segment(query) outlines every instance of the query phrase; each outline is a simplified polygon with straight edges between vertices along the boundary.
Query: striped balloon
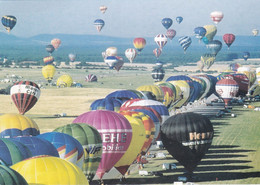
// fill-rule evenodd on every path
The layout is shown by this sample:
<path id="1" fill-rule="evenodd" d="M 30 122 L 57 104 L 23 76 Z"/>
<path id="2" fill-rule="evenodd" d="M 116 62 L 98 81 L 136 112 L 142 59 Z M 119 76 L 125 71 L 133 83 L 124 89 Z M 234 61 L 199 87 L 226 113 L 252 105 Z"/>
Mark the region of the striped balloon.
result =
<path id="1" fill-rule="evenodd" d="M 185 36 L 180 38 L 178 39 L 180 40 L 178 40 L 180 44 L 184 51 L 185 54 L 185 52 L 192 42 L 191 38 L 189 36 Z"/>
<path id="2" fill-rule="evenodd" d="M 167 43 L 167 36 L 163 34 L 159 34 L 155 36 L 154 40 L 155 42 L 159 47 L 161 50 Z"/>
<path id="3" fill-rule="evenodd" d="M 86 81 L 89 82 L 97 82 L 97 76 L 93 74 L 88 74 L 85 78 Z"/>
<path id="4" fill-rule="evenodd" d="M 52 64 L 54 60 L 54 57 L 52 56 L 46 56 L 48 57 L 44 57 L 43 60 L 45 65 Z"/>
<path id="5" fill-rule="evenodd" d="M 16 24 L 17 20 L 15 16 L 10 15 L 7 15 L 3 16 L 1 20 L 3 25 L 8 32 L 10 32 Z"/>
<path id="6" fill-rule="evenodd" d="M 18 109 L 20 114 L 23 114 L 28 111 L 35 105 L 38 100 L 40 96 L 41 91 L 37 84 L 33 83 L 35 82 L 27 81 L 20 81 L 13 84 L 15 85 L 12 86 L 10 91 L 11 97 L 13 101 Z"/>

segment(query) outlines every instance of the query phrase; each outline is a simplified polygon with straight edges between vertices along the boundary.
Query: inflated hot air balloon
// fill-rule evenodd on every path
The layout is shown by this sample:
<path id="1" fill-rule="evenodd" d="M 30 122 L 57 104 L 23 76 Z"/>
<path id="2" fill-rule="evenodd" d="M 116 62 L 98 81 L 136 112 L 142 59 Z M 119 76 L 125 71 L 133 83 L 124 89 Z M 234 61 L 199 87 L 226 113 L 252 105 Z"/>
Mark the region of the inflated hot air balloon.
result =
<path id="1" fill-rule="evenodd" d="M 165 73 L 164 69 L 160 68 L 156 69 L 158 68 L 154 69 L 153 68 L 152 74 L 151 72 L 152 77 L 156 83 L 157 82 L 162 81 L 165 75 Z"/>
<path id="2" fill-rule="evenodd" d="M 122 104 L 122 101 L 118 99 L 110 97 L 105 97 L 107 98 L 99 99 L 95 100 L 90 106 L 90 110 L 108 110 L 117 112 L 119 111 Z"/>
<path id="3" fill-rule="evenodd" d="M 183 48 L 184 52 L 185 53 L 187 49 L 190 45 L 192 42 L 191 38 L 189 36 L 186 36 L 179 38 L 178 41 L 182 48 Z"/>
<path id="4" fill-rule="evenodd" d="M 164 96 L 164 94 L 162 90 L 159 86 L 155 85 L 143 85 L 138 87 L 137 86 L 136 90 L 144 92 L 148 91 L 153 93 L 155 96 L 157 101 L 162 102 L 163 102 Z"/>
<path id="5" fill-rule="evenodd" d="M 182 113 L 172 116 L 165 121 L 161 128 L 161 139 L 164 146 L 167 150 L 179 163 L 183 165 L 186 170 L 191 174 L 194 170 L 205 154 L 208 150 L 211 145 L 214 133 L 213 126 L 210 120 L 205 116 L 195 113 L 189 112 L 187 113 Z"/>
<path id="6" fill-rule="evenodd" d="M 250 70 L 252 69 L 250 67 L 242 66 L 243 67 L 239 67 L 237 70 L 237 73 L 241 73 L 244 74 L 248 77 L 249 81 L 249 87 L 250 87 L 255 83 L 256 79 L 256 74 L 254 70 Z"/>
<path id="7" fill-rule="evenodd" d="M 164 63 L 161 61 L 157 60 L 155 63 L 155 64 L 154 68 L 157 69 L 158 69 L 162 68 Z"/>
<path id="8" fill-rule="evenodd" d="M 32 156 L 47 155 L 57 157 L 59 157 L 59 154 L 56 148 L 50 142 L 43 139 L 39 138 L 36 136 L 21 136 L 23 137 L 19 137 L 11 138 L 11 140 L 17 141 L 25 145 L 30 151 L 32 155 Z"/>
<path id="9" fill-rule="evenodd" d="M 53 144 L 53 146 L 57 149 L 60 158 L 70 162 L 76 165 L 80 168 L 82 168 L 84 156 L 84 151 L 82 146 L 79 142 L 78 140 L 77 140 L 73 137 L 67 134 L 58 132 L 47 132 L 37 136 L 37 137 L 48 141 Z"/>
<path id="10" fill-rule="evenodd" d="M 44 78 L 49 82 L 47 83 L 51 83 L 51 81 L 52 81 L 56 71 L 56 68 L 52 65 L 47 65 L 43 67 L 42 70 L 42 74 Z"/>
<path id="11" fill-rule="evenodd" d="M 141 118 L 142 117 L 139 117 L 137 112 L 127 111 L 122 111 L 124 112 L 120 112 L 120 114 L 124 115 L 131 125 L 133 132 L 131 133 L 133 133 L 131 142 L 127 150 L 120 160 L 113 166 L 124 176 L 130 166 L 135 160 L 140 153 L 143 146 L 147 139 L 146 136 L 146 132 L 145 127 Z M 137 116 L 133 116 L 134 113 Z"/>
<path id="12" fill-rule="evenodd" d="M 97 76 L 93 74 L 88 74 L 90 75 L 86 75 L 85 78 L 86 82 L 97 82 Z"/>
<path id="13" fill-rule="evenodd" d="M 56 49 L 53 47 L 54 46 L 50 44 L 45 46 L 47 47 L 45 48 L 47 52 L 51 55 L 54 51 Z"/>
<path id="14" fill-rule="evenodd" d="M 154 39 L 155 43 L 158 45 L 160 49 L 164 49 L 163 48 L 167 43 L 167 36 L 163 34 L 159 34 L 155 36 Z"/>
<path id="15" fill-rule="evenodd" d="M 140 52 L 142 51 L 146 44 L 146 40 L 143 38 L 135 38 L 133 42 L 134 47 Z"/>
<path id="16" fill-rule="evenodd" d="M 110 170 L 119 160 L 123 155 L 128 148 L 130 144 L 132 136 L 132 129 L 130 124 L 128 120 L 122 115 L 118 113 L 112 111 L 104 110 L 96 110 L 88 112 L 82 114 L 72 121 L 75 123 L 84 123 L 92 126 L 96 128 L 99 132 L 101 136 L 103 145 L 101 161 L 97 170 L 96 174 L 101 180 L 105 173 L 110 171 Z"/>
<path id="17" fill-rule="evenodd" d="M 29 81 L 20 81 L 15 83 L 14 83 L 10 90 L 11 97 L 14 103 L 19 111 L 20 114 L 23 114 L 28 111 L 35 105 L 39 98 L 41 93 L 40 89 L 36 83 Z"/>
<path id="18" fill-rule="evenodd" d="M 32 157 L 32 155 L 28 148 L 21 143 L 10 139 L 4 138 L 0 138 L 0 159 L 8 166 L 12 165 L 25 159 Z"/>
<path id="19" fill-rule="evenodd" d="M 108 97 L 112 97 L 120 100 L 124 102 L 124 101 L 132 99 L 137 99 L 144 98 L 144 96 L 141 92 L 133 90 L 118 90 L 113 92 L 112 92 L 107 95 L 106 98 Z"/>
<path id="20" fill-rule="evenodd" d="M 202 57 L 201 55 L 201 61 L 203 64 L 203 66 L 206 66 L 208 70 L 212 65 L 213 65 L 216 59 L 216 56 L 213 54 L 206 53 L 206 55 L 205 53 Z"/>
<path id="21" fill-rule="evenodd" d="M 17 114 L 4 114 L 0 116 L 0 137 L 3 138 L 12 138 L 20 136 L 35 136 L 40 134 L 39 128 L 35 121 L 23 115 Z"/>
<path id="22" fill-rule="evenodd" d="M 108 65 L 110 69 L 113 69 L 118 61 L 119 61 L 117 57 L 115 56 L 107 56 L 104 60 L 107 65 Z"/>
<path id="23" fill-rule="evenodd" d="M 229 69 L 230 69 L 235 72 L 236 72 L 238 68 L 242 66 L 241 64 L 237 63 L 232 63 L 229 65 Z"/>
<path id="24" fill-rule="evenodd" d="M 125 50 L 125 54 L 126 58 L 130 61 L 131 64 L 136 57 L 137 55 L 137 53 L 136 49 L 132 48 L 129 48 Z"/>
<path id="25" fill-rule="evenodd" d="M 56 132 L 61 132 L 72 136 L 79 141 L 81 145 L 82 145 L 85 152 L 84 157 L 83 167 L 82 170 L 86 176 L 90 183 L 91 182 L 95 175 L 101 160 L 102 150 L 102 140 L 100 135 L 97 129 L 91 126 L 84 123 L 72 123 L 74 124 L 69 124 L 59 127 L 54 130 Z"/>
<path id="26" fill-rule="evenodd" d="M 103 5 L 104 6 L 100 6 L 99 8 L 100 10 L 104 15 L 105 11 L 106 13 L 107 7 Z"/>
<path id="27" fill-rule="evenodd" d="M 28 184 L 22 175 L 14 170 L 4 165 L 0 165 L 0 181 L 2 185 L 28 185 Z"/>
<path id="28" fill-rule="evenodd" d="M 248 52 L 243 52 L 243 56 L 242 56 L 245 61 L 248 61 L 246 60 L 250 57 L 250 53 Z"/>
<path id="29" fill-rule="evenodd" d="M 194 33 L 195 37 L 199 39 L 199 41 L 206 35 L 207 31 L 204 27 L 197 27 L 194 29 Z"/>
<path id="30" fill-rule="evenodd" d="M 76 58 L 76 54 L 72 53 L 71 52 L 68 56 L 71 62 L 74 62 Z"/>
<path id="31" fill-rule="evenodd" d="M 238 92 L 236 96 L 246 96 L 246 95 L 248 92 L 248 90 L 250 86 L 250 82 L 248 78 L 245 74 L 238 73 L 236 74 L 232 74 L 224 75 L 224 78 L 227 78 L 232 79 L 236 81 L 239 87 Z"/>
<path id="32" fill-rule="evenodd" d="M 232 34 L 228 33 L 230 34 L 224 34 L 223 39 L 226 44 L 228 46 L 228 50 L 232 44 L 235 40 L 235 36 L 236 35 Z"/>
<path id="33" fill-rule="evenodd" d="M 51 40 L 51 43 L 55 49 L 58 49 L 61 43 L 61 40 L 57 38 L 55 38 Z"/>
<path id="34" fill-rule="evenodd" d="M 176 33 L 177 32 L 173 29 L 168 29 L 166 32 L 167 39 L 168 38 L 171 40 L 175 37 Z"/>
<path id="35" fill-rule="evenodd" d="M 16 24 L 17 20 L 15 16 L 10 15 L 7 15 L 3 16 L 1 20 L 3 25 L 8 32 L 10 32 Z"/>
<path id="36" fill-rule="evenodd" d="M 232 79 L 222 79 L 217 82 L 215 87 L 218 94 L 224 101 L 225 102 L 225 106 L 228 106 L 231 100 L 237 95 L 239 88 L 239 87 L 236 81 Z"/>
<path id="37" fill-rule="evenodd" d="M 163 18 L 161 22 L 163 26 L 167 29 L 169 29 L 171 26 L 173 22 L 171 18 Z"/>
<path id="38" fill-rule="evenodd" d="M 101 19 L 96 19 L 94 22 L 94 26 L 95 26 L 98 32 L 100 32 L 104 26 L 105 24 L 105 22 Z"/>
<path id="39" fill-rule="evenodd" d="M 73 82 L 73 80 L 71 76 L 69 75 L 63 75 L 58 78 L 56 83 L 58 87 L 71 87 L 71 86 Z"/>
<path id="40" fill-rule="evenodd" d="M 118 59 L 118 62 L 115 63 L 114 68 L 116 71 L 119 71 L 122 67 L 124 64 L 123 58 L 118 56 L 115 57 Z"/>
<path id="41" fill-rule="evenodd" d="M 177 19 L 176 20 L 179 25 L 183 20 L 183 17 L 179 16 L 175 18 Z"/>
<path id="42" fill-rule="evenodd" d="M 83 173 L 80 168 L 73 164 L 57 157 L 47 156 L 38 156 L 20 162 L 10 167 L 19 173 L 24 177 L 28 184 L 55 185 L 59 184 L 74 185 L 83 185 L 81 184 L 88 185 L 88 181 Z"/>
<path id="43" fill-rule="evenodd" d="M 117 56 L 117 48 L 115 47 L 108 47 L 105 52 L 106 54 L 106 56 Z"/>
<path id="44" fill-rule="evenodd" d="M 224 15 L 221 11 L 214 11 L 212 12 L 211 12 L 210 16 L 212 20 L 215 24 L 217 24 L 223 19 Z"/>
<path id="45" fill-rule="evenodd" d="M 254 29 L 252 30 L 253 36 L 257 36 L 259 32 L 259 30 L 258 29 Z"/>
<path id="46" fill-rule="evenodd" d="M 207 45 L 206 46 L 207 48 L 211 53 L 212 54 L 216 56 L 221 49 L 222 47 L 222 42 L 218 40 L 212 40 L 214 41 L 209 41 Z"/>
<path id="47" fill-rule="evenodd" d="M 155 48 L 153 51 L 153 53 L 157 59 L 158 59 L 162 52 L 163 51 L 159 48 Z"/>
<path id="48" fill-rule="evenodd" d="M 54 57 L 52 56 L 46 56 L 48 57 L 44 57 L 43 60 L 44 64 L 46 65 L 53 64 L 54 60 Z"/>
<path id="49" fill-rule="evenodd" d="M 206 29 L 206 33 L 202 40 L 204 40 L 202 41 L 206 44 L 210 41 L 212 41 L 217 32 L 217 27 L 214 25 L 204 25 L 206 26 L 202 26 Z"/>

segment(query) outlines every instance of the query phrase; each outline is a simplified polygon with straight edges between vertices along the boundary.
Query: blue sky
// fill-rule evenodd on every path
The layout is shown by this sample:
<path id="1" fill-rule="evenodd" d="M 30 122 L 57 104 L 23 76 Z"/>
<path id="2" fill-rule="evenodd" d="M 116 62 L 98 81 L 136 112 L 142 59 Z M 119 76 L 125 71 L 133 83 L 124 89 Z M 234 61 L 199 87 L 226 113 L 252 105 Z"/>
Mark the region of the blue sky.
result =
<path id="1" fill-rule="evenodd" d="M 224 12 L 224 18 L 218 25 L 218 31 L 217 35 L 222 35 L 226 33 L 232 33 L 236 35 L 250 35 L 253 28 L 260 29 L 260 10 L 260 0 L 15 0 L 0 0 L 0 8 L 1 16 L 6 15 L 13 15 L 17 17 L 17 24 L 10 33 L 17 36 L 28 37 L 43 33 L 52 34 L 58 33 L 79 34 L 96 34 L 123 37 L 152 37 L 160 33 L 165 33 L 166 29 L 161 25 L 161 20 L 166 17 L 172 18 L 174 22 L 171 28 L 175 29 L 178 35 L 193 35 L 193 30 L 195 27 L 202 26 L 209 24 L 214 24 L 210 18 L 210 13 L 215 10 Z M 100 18 L 105 21 L 105 26 L 99 34 L 93 24 L 94 20 Z M 106 5 L 108 8 L 106 13 L 102 14 L 99 10 L 100 5 Z M 175 19 L 178 16 L 182 16 L 184 19 L 182 23 L 178 25 Z M 5 31 L 3 27 L 0 27 L 0 31 Z"/>

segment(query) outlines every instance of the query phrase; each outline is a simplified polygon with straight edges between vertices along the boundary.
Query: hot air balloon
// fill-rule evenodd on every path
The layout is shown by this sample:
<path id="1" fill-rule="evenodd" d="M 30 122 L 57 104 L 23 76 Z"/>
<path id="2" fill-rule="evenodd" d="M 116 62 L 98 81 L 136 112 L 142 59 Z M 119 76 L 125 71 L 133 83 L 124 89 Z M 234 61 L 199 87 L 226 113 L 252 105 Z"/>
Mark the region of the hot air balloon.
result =
<path id="1" fill-rule="evenodd" d="M 54 51 L 56 49 L 53 47 L 54 46 L 50 44 L 45 46 L 47 47 L 45 48 L 47 52 L 51 55 Z"/>
<path id="2" fill-rule="evenodd" d="M 177 19 L 176 20 L 179 25 L 183 20 L 183 17 L 179 16 L 175 18 Z"/>
<path id="3" fill-rule="evenodd" d="M 86 112 L 77 117 L 72 123 L 84 123 L 92 126 L 96 128 L 99 132 L 101 136 L 103 144 L 101 161 L 97 170 L 96 174 L 101 180 L 105 173 L 110 171 L 110 170 L 117 162 L 123 155 L 129 146 L 131 141 L 132 135 L 132 129 L 130 124 L 128 120 L 122 115 L 118 113 L 112 111 L 104 110 L 96 110 L 94 111 Z"/>
<path id="4" fill-rule="evenodd" d="M 71 86 L 73 82 L 73 80 L 71 76 L 69 75 L 63 75 L 58 78 L 56 83 L 58 87 L 71 87 Z"/>
<path id="5" fill-rule="evenodd" d="M 97 82 L 97 76 L 93 74 L 90 74 L 85 76 L 85 80 L 88 82 Z"/>
<path id="6" fill-rule="evenodd" d="M 250 82 L 248 78 L 245 74 L 240 73 L 230 74 L 224 75 L 224 78 L 227 78 L 232 79 L 236 81 L 239 87 L 238 92 L 236 96 L 246 96 L 246 95 L 248 92 L 248 90 L 250 86 Z"/>
<path id="7" fill-rule="evenodd" d="M 249 67 L 243 66 L 241 68 L 240 66 L 237 70 L 237 73 L 241 73 L 246 75 L 248 77 L 249 81 L 249 87 L 250 87 L 255 83 L 256 79 L 256 75 L 255 71 L 251 70 L 251 68 Z"/>
<path id="8" fill-rule="evenodd" d="M 259 32 L 259 30 L 258 29 L 254 29 L 252 30 L 253 36 L 257 36 Z"/>
<path id="9" fill-rule="evenodd" d="M 116 56 L 107 56 L 104 60 L 107 65 L 108 65 L 110 69 L 113 69 L 115 67 L 116 63 L 118 63 L 119 60 L 118 59 Z"/>
<path id="10" fill-rule="evenodd" d="M 211 12 L 210 16 L 212 20 L 215 24 L 217 24 L 223 19 L 224 15 L 221 11 L 214 11 L 212 12 Z"/>
<path id="11" fill-rule="evenodd" d="M 194 29 L 194 33 L 195 37 L 199 39 L 199 41 L 205 36 L 207 31 L 206 30 L 204 27 L 197 27 Z"/>
<path id="12" fill-rule="evenodd" d="M 107 8 L 107 7 L 103 5 L 104 6 L 100 6 L 100 8 L 99 8 L 102 13 L 104 14 L 106 12 Z"/>
<path id="13" fill-rule="evenodd" d="M 222 79 L 217 82 L 215 87 L 216 89 L 216 91 L 220 97 L 224 100 L 226 108 L 228 106 L 230 102 L 236 95 L 238 93 L 239 87 L 236 81 L 231 79 Z"/>
<path id="14" fill-rule="evenodd" d="M 137 55 L 137 51 L 133 48 L 129 48 L 125 50 L 125 55 L 130 62 L 131 63 L 132 63 L 134 59 L 135 59 Z"/>
<path id="15" fill-rule="evenodd" d="M 58 132 L 47 132 L 37 136 L 37 137 L 48 141 L 53 144 L 53 146 L 57 149 L 60 158 L 65 160 L 71 162 L 76 165 L 80 168 L 82 168 L 84 156 L 84 151 L 82 146 L 77 139 L 67 134 Z"/>
<path id="16" fill-rule="evenodd" d="M 23 114 L 28 111 L 35 105 L 39 98 L 41 93 L 40 89 L 38 86 L 38 85 L 33 82 L 29 81 L 20 81 L 13 84 L 15 85 L 12 86 L 10 91 L 11 97 L 16 106 L 19 111 L 20 114 Z"/>
<path id="17" fill-rule="evenodd" d="M 192 42 L 191 38 L 189 36 L 186 36 L 179 38 L 178 41 L 182 48 L 183 48 L 184 52 L 185 53 L 187 49 L 190 45 Z"/>
<path id="18" fill-rule="evenodd" d="M 52 65 L 47 65 L 43 67 L 42 70 L 42 74 L 44 78 L 49 82 L 47 83 L 51 83 L 51 82 L 53 79 L 54 75 L 56 71 L 56 68 Z"/>
<path id="19" fill-rule="evenodd" d="M 159 58 L 160 54 L 161 56 L 162 50 L 159 48 L 155 48 L 153 51 L 154 54 L 156 58 Z"/>
<path id="20" fill-rule="evenodd" d="M 216 56 L 221 49 L 222 47 L 222 42 L 218 40 L 212 40 L 214 41 L 209 41 L 209 42 L 206 46 L 207 48 L 211 53 L 212 54 Z"/>
<path id="21" fill-rule="evenodd" d="M 55 38 L 51 40 L 51 43 L 55 49 L 58 49 L 61 43 L 61 40 L 57 38 Z"/>
<path id="22" fill-rule="evenodd" d="M 243 56 L 242 56 L 245 61 L 248 61 L 246 60 L 250 57 L 250 53 L 248 52 L 243 52 Z"/>
<path id="23" fill-rule="evenodd" d="M 212 41 L 217 32 L 217 27 L 214 25 L 204 25 L 206 26 L 202 26 L 206 29 L 206 33 L 205 35 L 202 39 L 205 44 L 206 44 L 210 41 Z"/>
<path id="24" fill-rule="evenodd" d="M 105 52 L 106 54 L 106 56 L 117 56 L 117 48 L 115 47 L 108 47 Z"/>
<path id="25" fill-rule="evenodd" d="M 163 18 L 161 22 L 163 26 L 167 29 L 169 29 L 171 26 L 173 22 L 171 18 Z"/>
<path id="26" fill-rule="evenodd" d="M 155 85 L 144 85 L 137 87 L 136 90 L 144 92 L 147 92 L 148 91 L 154 94 L 156 98 L 157 101 L 162 102 L 163 102 L 164 96 L 164 94 L 162 90 L 159 86 Z"/>
<path id="27" fill-rule="evenodd" d="M 106 98 L 108 97 L 112 97 L 120 100 L 124 102 L 124 101 L 132 99 L 139 99 L 144 97 L 144 96 L 141 92 L 133 90 L 118 90 L 113 92 L 112 92 L 107 95 Z"/>
<path id="28" fill-rule="evenodd" d="M 155 63 L 154 69 L 157 69 L 162 68 L 164 63 L 161 61 L 157 60 Z"/>
<path id="29" fill-rule="evenodd" d="M 17 20 L 15 16 L 10 15 L 7 15 L 3 16 L 1 20 L 3 25 L 8 32 L 10 32 L 16 24 Z"/>
<path id="30" fill-rule="evenodd" d="M 235 35 L 233 34 L 224 34 L 223 39 L 227 46 L 228 46 L 228 50 L 229 48 L 235 40 Z"/>
<path id="31" fill-rule="evenodd" d="M 135 114 L 139 114 L 137 113 L 136 113 L 128 111 L 122 111 L 124 112 L 120 112 L 120 114 L 124 115 L 131 125 L 133 132 L 131 133 L 133 133 L 131 142 L 127 150 L 120 160 L 113 166 L 124 176 L 130 166 L 141 152 L 141 150 L 146 140 L 146 131 L 143 123 L 141 118 L 137 116 L 133 117 L 132 115 Z"/>
<path id="32" fill-rule="evenodd" d="M 163 49 L 163 48 L 167 43 L 167 36 L 163 34 L 159 34 L 155 36 L 154 39 L 154 40 L 161 50 Z"/>
<path id="33" fill-rule="evenodd" d="M 32 157 L 32 155 L 28 148 L 21 143 L 10 139 L 4 138 L 0 138 L 0 159 L 8 166 L 12 165 L 25 159 Z"/>
<path id="34" fill-rule="evenodd" d="M 213 54 L 206 53 L 206 55 L 205 53 L 202 57 L 201 55 L 201 61 L 205 67 L 206 65 L 208 70 L 214 63 L 216 59 L 216 56 Z"/>
<path id="35" fill-rule="evenodd" d="M 18 114 L 4 114 L 0 116 L 0 137 L 3 138 L 12 138 L 20 136 L 35 136 L 40 134 L 39 128 L 35 121 L 26 116 Z"/>
<path id="36" fill-rule="evenodd" d="M 23 144 L 28 147 L 32 155 L 33 156 L 44 155 L 48 155 L 56 157 L 59 157 L 59 154 L 56 148 L 50 142 L 43 139 L 39 138 L 36 136 L 21 136 L 23 137 L 19 137 L 11 138 L 11 140 L 17 141 Z"/>
<path id="37" fill-rule="evenodd" d="M 162 81 L 165 75 L 165 73 L 164 69 L 160 68 L 156 69 L 153 69 L 152 74 L 151 72 L 152 78 L 153 78 L 155 82 Z"/>
<path id="38" fill-rule="evenodd" d="M 72 53 L 71 52 L 68 56 L 71 62 L 74 62 L 76 58 L 76 54 Z"/>
<path id="39" fill-rule="evenodd" d="M 115 63 L 114 68 L 116 71 L 119 71 L 122 67 L 124 64 L 123 58 L 118 56 L 115 57 L 118 59 L 118 62 Z"/>
<path id="40" fill-rule="evenodd" d="M 170 154 L 183 165 L 186 170 L 191 174 L 203 157 L 211 145 L 214 133 L 213 126 L 210 120 L 205 116 L 195 113 L 190 112 L 186 113 L 182 113 L 172 116 L 165 121 L 161 128 L 161 139 L 165 147 Z"/>
<path id="41" fill-rule="evenodd" d="M 6 185 L 12 185 L 10 184 L 15 185 L 28 185 L 28 184 L 21 174 L 10 168 L 4 165 L 0 165 L 0 180 L 1 184 Z"/>
<path id="42" fill-rule="evenodd" d="M 110 97 L 105 97 L 107 98 L 99 99 L 95 100 L 90 106 L 90 110 L 109 110 L 117 112 L 119 111 L 122 104 L 122 101 L 118 99 Z"/>
<path id="43" fill-rule="evenodd" d="M 83 185 L 81 184 L 88 185 L 88 181 L 83 173 L 80 168 L 73 164 L 57 157 L 47 156 L 38 156 L 20 162 L 10 167 L 19 173 L 24 177 L 28 184 L 42 184 L 55 185 L 59 184 L 74 185 Z"/>
<path id="44" fill-rule="evenodd" d="M 241 64 L 237 63 L 231 63 L 229 66 L 229 67 L 231 70 L 236 72 L 238 68 L 242 66 Z"/>
<path id="45" fill-rule="evenodd" d="M 43 60 L 44 64 L 46 65 L 53 64 L 54 58 L 53 56 L 46 56 L 48 57 L 44 57 Z"/>
<path id="46" fill-rule="evenodd" d="M 105 22 L 101 19 L 96 19 L 94 22 L 94 26 L 95 26 L 98 32 L 100 32 L 104 26 L 105 24 Z"/>
<path id="47" fill-rule="evenodd" d="M 59 127 L 54 130 L 54 132 L 60 132 L 68 134 L 72 136 L 80 142 L 83 147 L 84 151 L 85 150 L 83 166 L 82 170 L 87 177 L 90 183 L 94 177 L 98 168 L 99 164 L 101 160 L 102 150 L 102 140 L 100 135 L 97 129 L 87 124 L 81 123 L 72 123 L 74 124 L 69 124 Z"/>
<path id="48" fill-rule="evenodd" d="M 135 38 L 133 42 L 134 47 L 140 52 L 142 51 L 146 44 L 146 40 L 143 38 Z"/>
<path id="49" fill-rule="evenodd" d="M 168 29 L 166 32 L 167 39 L 168 38 L 171 40 L 175 37 L 176 33 L 177 32 L 173 29 Z"/>

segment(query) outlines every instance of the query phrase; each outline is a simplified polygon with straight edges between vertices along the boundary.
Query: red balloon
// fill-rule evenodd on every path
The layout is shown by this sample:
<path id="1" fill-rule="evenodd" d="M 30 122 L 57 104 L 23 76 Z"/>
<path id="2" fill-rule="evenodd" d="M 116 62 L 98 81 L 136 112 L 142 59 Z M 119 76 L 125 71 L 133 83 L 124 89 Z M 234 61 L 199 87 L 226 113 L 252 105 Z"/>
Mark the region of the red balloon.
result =
<path id="1" fill-rule="evenodd" d="M 230 47 L 235 40 L 235 35 L 233 34 L 224 34 L 223 39 L 226 44 L 227 44 L 228 48 Z"/>

